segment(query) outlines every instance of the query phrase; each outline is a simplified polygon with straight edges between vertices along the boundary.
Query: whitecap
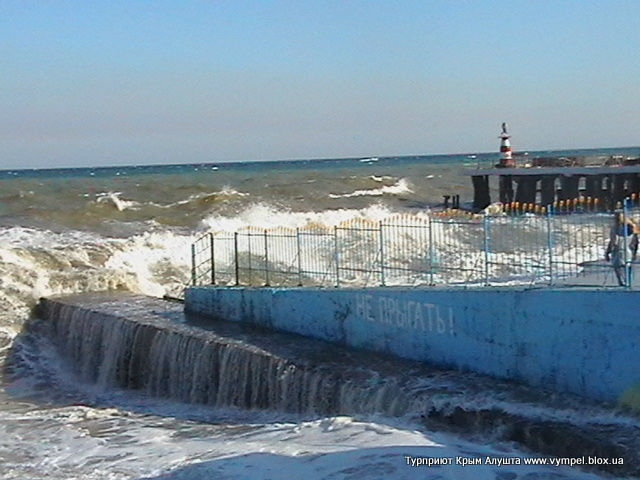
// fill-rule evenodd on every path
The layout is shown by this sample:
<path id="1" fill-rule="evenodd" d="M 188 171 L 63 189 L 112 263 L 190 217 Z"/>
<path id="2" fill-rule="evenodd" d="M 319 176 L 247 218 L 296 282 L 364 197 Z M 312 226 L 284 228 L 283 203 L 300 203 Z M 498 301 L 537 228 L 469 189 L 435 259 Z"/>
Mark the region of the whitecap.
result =
<path id="1" fill-rule="evenodd" d="M 129 209 L 135 210 L 139 209 L 140 204 L 134 201 L 121 199 L 122 192 L 104 192 L 96 195 L 98 203 L 110 202 L 118 211 L 123 211 Z"/>
<path id="2" fill-rule="evenodd" d="M 163 204 L 154 202 L 148 202 L 147 205 L 153 206 L 159 208 L 163 208 L 168 209 L 184 205 L 209 197 L 231 198 L 236 197 L 247 197 L 251 194 L 238 191 L 229 186 L 224 186 L 220 191 L 204 192 L 190 195 L 188 198 L 167 204 Z"/>
<path id="3" fill-rule="evenodd" d="M 202 220 L 200 227 L 217 231 L 232 232 L 246 227 L 267 228 L 285 227 L 292 228 L 300 228 L 311 224 L 315 225 L 334 226 L 351 219 L 365 219 L 373 221 L 379 221 L 395 214 L 393 210 L 381 205 L 372 205 L 363 209 L 331 209 L 318 212 L 313 211 L 299 212 L 288 211 L 269 204 L 257 203 L 249 206 L 242 211 L 232 216 L 226 216 L 218 214 L 213 214 Z"/>
<path id="4" fill-rule="evenodd" d="M 381 196 L 386 194 L 389 195 L 398 195 L 406 193 L 412 193 L 413 191 L 408 180 L 403 178 L 401 179 L 393 185 L 389 186 L 385 186 L 375 189 L 357 190 L 353 192 L 344 194 L 329 194 L 329 198 L 346 198 L 364 196 Z"/>

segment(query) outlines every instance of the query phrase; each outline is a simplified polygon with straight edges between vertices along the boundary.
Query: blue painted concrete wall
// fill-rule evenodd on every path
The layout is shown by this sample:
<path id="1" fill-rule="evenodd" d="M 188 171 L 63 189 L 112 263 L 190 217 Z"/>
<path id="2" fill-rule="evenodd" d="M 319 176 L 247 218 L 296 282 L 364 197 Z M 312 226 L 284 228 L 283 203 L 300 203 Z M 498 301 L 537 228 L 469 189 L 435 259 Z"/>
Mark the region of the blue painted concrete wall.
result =
<path id="1" fill-rule="evenodd" d="M 354 289 L 193 287 L 186 290 L 185 310 L 231 321 L 242 321 L 361 348 L 394 354 L 403 357 L 507 378 L 607 401 L 636 398 L 640 388 L 640 291 L 582 289 L 431 289 L 387 288 Z"/>

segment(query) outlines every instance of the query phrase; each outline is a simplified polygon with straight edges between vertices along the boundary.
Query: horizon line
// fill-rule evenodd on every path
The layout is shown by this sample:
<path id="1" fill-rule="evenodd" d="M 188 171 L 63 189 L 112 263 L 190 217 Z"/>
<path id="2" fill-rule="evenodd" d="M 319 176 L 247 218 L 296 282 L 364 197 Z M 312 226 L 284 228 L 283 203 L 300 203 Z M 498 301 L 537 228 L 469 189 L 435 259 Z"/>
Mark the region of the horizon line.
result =
<path id="1" fill-rule="evenodd" d="M 489 155 L 494 154 L 499 157 L 500 152 L 498 150 L 489 152 L 432 153 L 426 154 L 372 155 L 364 155 L 341 157 L 318 157 L 274 159 L 231 160 L 175 163 L 136 163 L 115 165 L 97 166 L 77 166 L 45 167 L 46 168 L 35 167 L 0 168 L 0 172 L 25 171 L 45 171 L 91 169 L 108 169 L 142 167 L 153 167 L 214 165 L 269 163 L 281 163 L 302 162 L 307 161 L 314 162 L 344 160 L 354 160 L 374 158 L 395 158 L 428 157 L 464 156 L 473 155 Z M 597 147 L 590 147 L 530 150 L 514 150 L 512 154 L 516 154 L 551 152 L 576 151 L 587 150 L 605 150 L 636 149 L 640 148 L 640 144 L 635 146 Z"/>

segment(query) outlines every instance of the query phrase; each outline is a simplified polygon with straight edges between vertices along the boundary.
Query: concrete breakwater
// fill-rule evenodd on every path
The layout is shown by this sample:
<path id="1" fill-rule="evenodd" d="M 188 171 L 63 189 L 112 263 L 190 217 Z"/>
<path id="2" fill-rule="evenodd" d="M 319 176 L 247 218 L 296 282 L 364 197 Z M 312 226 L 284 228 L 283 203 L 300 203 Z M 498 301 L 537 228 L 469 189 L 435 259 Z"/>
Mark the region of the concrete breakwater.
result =
<path id="1" fill-rule="evenodd" d="M 228 320 L 245 322 L 356 347 L 449 367 L 482 373 L 563 392 L 569 392 L 600 401 L 615 402 L 640 410 L 640 325 L 637 314 L 640 303 L 640 292 L 590 288 L 550 289 L 496 288 L 492 289 L 436 288 L 425 289 L 397 288 L 327 289 L 315 288 L 237 288 L 191 287 L 186 290 L 186 311 Z"/>
<path id="2" fill-rule="evenodd" d="M 569 457 L 588 455 L 606 458 L 624 458 L 624 465 L 598 466 L 621 475 L 639 473 L 638 423 L 631 418 L 617 415 L 599 405 L 566 395 L 549 396 L 547 392 L 496 380 L 482 375 L 435 369 L 424 364 L 341 347 L 321 341 L 203 317 L 184 315 L 181 306 L 146 297 L 118 293 L 81 295 L 42 300 L 40 310 L 50 337 L 58 352 L 80 379 L 107 388 L 141 389 L 151 395 L 191 403 L 296 412 L 306 416 L 379 413 L 413 419 L 432 427 L 447 427 L 458 431 L 480 433 L 493 439 L 516 441 L 538 452 Z"/>

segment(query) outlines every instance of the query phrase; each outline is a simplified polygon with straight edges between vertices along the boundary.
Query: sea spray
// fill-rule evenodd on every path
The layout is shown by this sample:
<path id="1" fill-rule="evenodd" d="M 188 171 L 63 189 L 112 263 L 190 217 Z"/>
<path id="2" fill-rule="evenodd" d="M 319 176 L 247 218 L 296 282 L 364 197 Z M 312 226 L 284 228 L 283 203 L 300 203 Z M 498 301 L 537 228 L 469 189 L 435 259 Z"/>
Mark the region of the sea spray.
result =
<path id="1" fill-rule="evenodd" d="M 1 302 L 7 305 L 0 317 L 7 317 L 3 324 L 18 322 L 27 317 L 30 309 L 41 296 L 66 293 L 120 289 L 160 296 L 166 293 L 179 291 L 188 280 L 188 249 L 193 237 L 173 233 L 169 231 L 135 235 L 127 239 L 115 238 L 81 232 L 58 233 L 46 230 L 20 227 L 14 227 L 1 230 L 0 263 L 1 283 L 4 294 Z"/>
<path id="2" fill-rule="evenodd" d="M 357 218 L 361 218 L 376 221 L 392 216 L 395 212 L 386 207 L 377 204 L 361 209 L 330 209 L 322 211 L 308 211 L 302 212 L 283 209 L 267 203 L 260 203 L 252 205 L 233 216 L 214 214 L 208 216 L 201 221 L 201 228 L 217 231 L 223 231 L 232 232 L 248 226 L 263 228 L 285 227 L 292 228 L 304 227 L 308 225 L 316 225 L 333 226 L 345 221 Z"/>

